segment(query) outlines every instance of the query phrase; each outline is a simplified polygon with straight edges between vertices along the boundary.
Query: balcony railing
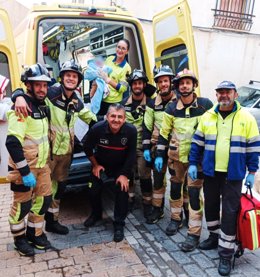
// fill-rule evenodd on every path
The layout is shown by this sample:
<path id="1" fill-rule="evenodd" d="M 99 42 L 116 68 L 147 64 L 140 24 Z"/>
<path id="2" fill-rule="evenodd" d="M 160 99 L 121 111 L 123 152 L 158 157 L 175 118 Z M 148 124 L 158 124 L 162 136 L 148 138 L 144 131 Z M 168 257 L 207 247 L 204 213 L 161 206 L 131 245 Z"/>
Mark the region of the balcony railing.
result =
<path id="1" fill-rule="evenodd" d="M 250 31 L 253 23 L 253 17 L 256 17 L 253 15 L 254 3 L 255 0 L 216 0 L 216 9 L 213 9 L 214 13 L 214 23 L 213 27 L 238 30 L 245 31 Z"/>

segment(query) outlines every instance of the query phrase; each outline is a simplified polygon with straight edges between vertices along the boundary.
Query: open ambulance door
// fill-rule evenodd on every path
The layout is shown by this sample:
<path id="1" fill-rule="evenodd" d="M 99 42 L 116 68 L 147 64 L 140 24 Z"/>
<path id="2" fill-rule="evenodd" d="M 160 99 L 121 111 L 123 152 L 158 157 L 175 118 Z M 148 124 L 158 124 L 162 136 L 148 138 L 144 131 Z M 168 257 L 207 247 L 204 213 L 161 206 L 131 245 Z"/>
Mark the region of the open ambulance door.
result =
<path id="1" fill-rule="evenodd" d="M 154 16 L 153 21 L 154 52 L 155 56 L 155 64 L 157 68 L 161 65 L 168 65 L 172 68 L 174 73 L 176 74 L 185 68 L 191 69 L 198 78 L 198 70 L 194 39 L 189 6 L 186 0 L 182 0 L 176 5 Z M 199 94 L 199 88 L 197 88 L 195 93 Z"/>
<path id="2" fill-rule="evenodd" d="M 20 75 L 19 71 L 18 64 L 16 49 L 11 25 L 6 11 L 0 8 L 0 75 L 2 75 L 10 80 L 6 90 L 7 92 L 7 96 L 4 100 L 0 101 L 0 114 L 5 110 L 4 105 L 10 104 L 11 107 L 11 101 L 6 98 L 11 96 L 11 92 L 19 86 L 19 79 Z M 7 181 L 5 177 L 7 173 L 8 169 L 8 154 L 6 149 L 5 144 L 7 129 L 7 121 L 0 121 L 0 175 L 0 183 L 6 183 Z"/>

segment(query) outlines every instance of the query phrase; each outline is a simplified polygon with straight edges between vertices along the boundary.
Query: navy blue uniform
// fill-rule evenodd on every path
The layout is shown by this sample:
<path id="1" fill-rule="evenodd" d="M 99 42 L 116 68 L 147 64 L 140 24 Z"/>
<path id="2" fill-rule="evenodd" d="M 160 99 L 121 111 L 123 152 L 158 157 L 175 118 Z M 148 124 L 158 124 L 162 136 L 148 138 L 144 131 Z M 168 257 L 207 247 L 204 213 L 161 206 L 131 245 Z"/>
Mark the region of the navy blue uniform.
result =
<path id="1" fill-rule="evenodd" d="M 89 157 L 94 156 L 99 164 L 105 168 L 105 172 L 107 176 L 116 179 L 121 175 L 131 178 L 132 169 L 134 165 L 136 157 L 136 152 L 137 130 L 132 124 L 126 123 L 124 124 L 118 133 L 114 134 L 111 132 L 107 121 L 102 121 L 95 124 L 89 131 L 84 146 L 85 153 Z M 115 225 L 124 225 L 124 221 L 126 217 L 128 208 L 128 192 L 121 191 L 121 185 L 114 185 L 113 189 L 115 193 L 115 204 L 114 213 Z M 103 185 L 102 180 L 93 176 L 93 182 L 90 190 L 92 206 L 92 211 L 97 217 L 101 217 L 102 212 L 101 195 Z"/>

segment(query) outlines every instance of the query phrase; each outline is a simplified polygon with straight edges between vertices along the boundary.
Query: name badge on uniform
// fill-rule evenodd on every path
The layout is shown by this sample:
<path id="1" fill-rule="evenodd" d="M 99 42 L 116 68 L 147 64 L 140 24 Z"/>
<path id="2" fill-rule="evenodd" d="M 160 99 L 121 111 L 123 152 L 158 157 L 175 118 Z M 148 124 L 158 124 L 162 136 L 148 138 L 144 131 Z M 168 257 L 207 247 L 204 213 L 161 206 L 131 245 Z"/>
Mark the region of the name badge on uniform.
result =
<path id="1" fill-rule="evenodd" d="M 131 109 L 133 108 L 126 106 L 125 107 L 125 111 L 127 111 L 131 112 Z"/>
<path id="2" fill-rule="evenodd" d="M 59 106 L 64 107 L 65 105 L 65 103 L 59 100 L 56 100 L 56 102 Z"/>
<path id="3" fill-rule="evenodd" d="M 33 113 L 33 118 L 41 118 L 41 117 L 40 113 Z"/>
<path id="4" fill-rule="evenodd" d="M 102 139 L 101 137 L 100 142 L 102 144 L 108 145 L 109 144 L 109 140 L 107 139 Z"/>
<path id="5" fill-rule="evenodd" d="M 162 110 L 163 109 L 163 105 L 157 105 L 159 106 L 155 106 L 155 110 Z"/>

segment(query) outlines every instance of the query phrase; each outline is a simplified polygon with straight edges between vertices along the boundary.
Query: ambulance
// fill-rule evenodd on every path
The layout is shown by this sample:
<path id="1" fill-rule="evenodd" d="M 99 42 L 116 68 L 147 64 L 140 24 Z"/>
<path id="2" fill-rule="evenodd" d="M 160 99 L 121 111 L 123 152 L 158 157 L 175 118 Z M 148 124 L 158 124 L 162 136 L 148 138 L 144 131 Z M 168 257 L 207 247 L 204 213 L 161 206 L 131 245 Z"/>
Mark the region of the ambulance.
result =
<path id="1" fill-rule="evenodd" d="M 15 44 L 13 36 L 12 29 L 8 16 L 5 10 L 0 9 L 0 75 L 1 75 L 9 79 L 10 81 L 7 86 L 6 90 L 7 94 L 5 98 L 0 100 L 0 183 L 5 183 L 7 182 L 5 178 L 7 171 L 8 154 L 5 145 L 6 136 L 7 128 L 7 122 L 4 120 L 3 111 L 6 110 L 6 105 L 10 105 L 10 96 L 12 91 L 19 86 L 19 70 L 16 51 Z"/>
<path id="2" fill-rule="evenodd" d="M 197 76 L 198 73 L 192 28 L 190 16 L 190 12 L 187 0 L 183 0 L 173 7 L 155 16 L 153 20 L 153 28 L 155 57 L 155 61 L 151 61 L 147 51 L 146 41 L 141 22 L 126 11 L 117 7 L 93 7 L 74 5 L 61 4 L 33 6 L 29 14 L 16 29 L 14 33 L 20 67 L 25 67 L 38 62 L 46 65 L 49 69 L 54 80 L 58 82 L 59 71 L 63 63 L 68 60 L 75 59 L 85 71 L 88 60 L 96 56 L 106 57 L 115 54 L 116 44 L 120 39 L 125 38 L 130 41 L 130 49 L 127 58 L 132 70 L 136 68 L 144 70 L 147 74 L 151 83 L 153 79 L 153 67 L 158 67 L 162 64 L 170 66 L 175 73 L 186 67 L 192 69 Z M 88 81 L 84 81 L 82 89 L 84 95 L 89 92 L 89 86 Z"/>

